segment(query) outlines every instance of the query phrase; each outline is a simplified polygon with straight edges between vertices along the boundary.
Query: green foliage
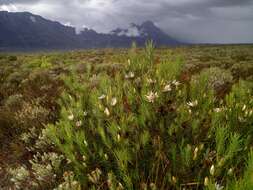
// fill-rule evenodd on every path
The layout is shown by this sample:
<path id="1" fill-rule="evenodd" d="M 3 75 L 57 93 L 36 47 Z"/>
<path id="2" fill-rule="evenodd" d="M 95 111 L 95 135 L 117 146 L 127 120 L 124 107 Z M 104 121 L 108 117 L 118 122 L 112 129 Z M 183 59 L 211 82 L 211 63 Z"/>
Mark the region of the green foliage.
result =
<path id="1" fill-rule="evenodd" d="M 18 55 L 16 60 L 10 60 L 8 54 L 0 57 L 0 140 L 3 145 L 1 152 L 7 152 L 6 164 L 17 162 L 23 164 L 9 169 L 4 167 L 3 171 L 8 177 L 0 179 L 0 185 L 8 183 L 7 188 L 35 189 L 157 189 L 252 189 L 252 143 L 253 107 L 251 71 L 252 50 L 251 46 L 197 47 L 154 50 L 153 42 L 148 42 L 145 49 L 138 49 L 135 44 L 130 51 L 122 50 L 95 50 L 58 53 L 26 55 Z M 0 163 L 4 162 L 1 156 Z M 240 57 L 241 52 L 245 53 Z"/>
<path id="2" fill-rule="evenodd" d="M 144 189 L 148 187 L 152 189 L 179 189 L 183 186 L 189 189 L 194 183 L 198 187 L 213 189 L 231 185 L 243 171 L 242 165 L 247 157 L 251 141 L 251 132 L 242 133 L 252 125 L 252 101 L 244 109 L 245 101 L 252 99 L 251 83 L 241 82 L 233 87 L 231 93 L 227 95 L 224 101 L 216 100 L 214 93 L 213 84 L 218 80 L 224 83 L 231 82 L 231 75 L 224 73 L 221 69 L 214 68 L 203 72 L 188 84 L 184 84 L 179 81 L 183 71 L 183 62 L 178 58 L 173 61 L 164 61 L 155 65 L 154 51 L 152 43 L 148 43 L 144 54 L 137 54 L 136 46 L 132 49 L 128 63 L 122 72 L 112 75 L 102 72 L 94 76 L 91 69 L 79 77 L 74 73 L 64 79 L 67 89 L 62 95 L 60 100 L 61 110 L 59 121 L 54 125 L 48 125 L 49 137 L 59 149 L 70 161 L 70 166 L 74 172 L 75 178 L 84 189 L 121 189 Z M 238 118 L 238 114 L 244 114 L 242 121 Z"/>

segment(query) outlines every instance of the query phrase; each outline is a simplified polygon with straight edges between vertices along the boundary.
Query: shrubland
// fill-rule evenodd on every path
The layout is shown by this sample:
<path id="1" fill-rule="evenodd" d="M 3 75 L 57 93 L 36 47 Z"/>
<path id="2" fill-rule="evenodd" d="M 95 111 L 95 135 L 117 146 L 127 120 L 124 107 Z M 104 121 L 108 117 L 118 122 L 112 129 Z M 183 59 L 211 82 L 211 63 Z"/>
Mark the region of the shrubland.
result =
<path id="1" fill-rule="evenodd" d="M 143 49 L 139 49 L 135 46 L 129 50 L 119 50 L 97 51 L 58 53 L 46 55 L 20 55 L 14 56 L 2 55 L 1 66 L 5 71 L 0 73 L 1 79 L 0 140 L 4 145 L 0 150 L 6 153 L 12 162 L 3 159 L 3 188 L 30 189 L 119 189 L 205 189 L 209 190 L 234 189 L 251 190 L 253 186 L 253 152 L 252 148 L 253 104 L 252 60 L 251 47 L 199 47 L 155 50 L 151 42 Z"/>

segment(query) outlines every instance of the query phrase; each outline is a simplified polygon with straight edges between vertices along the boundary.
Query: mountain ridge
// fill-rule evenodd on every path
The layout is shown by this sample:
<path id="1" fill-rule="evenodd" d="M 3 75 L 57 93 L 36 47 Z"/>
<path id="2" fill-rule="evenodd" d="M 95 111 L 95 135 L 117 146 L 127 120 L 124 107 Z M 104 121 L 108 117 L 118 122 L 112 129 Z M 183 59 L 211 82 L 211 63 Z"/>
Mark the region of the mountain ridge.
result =
<path id="1" fill-rule="evenodd" d="M 151 21 L 146 21 L 139 25 L 131 23 L 129 28 L 125 29 L 118 28 L 108 33 L 99 33 L 92 29 L 85 28 L 77 34 L 74 27 L 64 25 L 59 22 L 46 19 L 44 17 L 27 12 L 15 12 L 0 11 L 0 50 L 25 49 L 71 49 L 94 48 L 115 48 L 122 47 L 122 48 L 131 46 L 132 42 L 135 41 L 139 46 L 143 46 L 147 40 L 153 40 L 157 46 L 174 46 L 184 44 L 166 34 Z"/>

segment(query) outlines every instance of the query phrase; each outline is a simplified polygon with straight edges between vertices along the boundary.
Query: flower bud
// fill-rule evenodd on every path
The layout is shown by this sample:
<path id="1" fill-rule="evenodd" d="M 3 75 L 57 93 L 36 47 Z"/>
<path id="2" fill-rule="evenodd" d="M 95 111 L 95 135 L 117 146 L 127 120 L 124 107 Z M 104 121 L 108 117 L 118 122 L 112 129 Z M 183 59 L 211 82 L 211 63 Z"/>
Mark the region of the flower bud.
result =
<path id="1" fill-rule="evenodd" d="M 210 169 L 210 174 L 213 176 L 215 172 L 215 168 L 213 164 Z"/>
<path id="2" fill-rule="evenodd" d="M 205 177 L 204 182 L 204 186 L 208 186 L 209 182 L 209 178 L 207 177 Z"/>

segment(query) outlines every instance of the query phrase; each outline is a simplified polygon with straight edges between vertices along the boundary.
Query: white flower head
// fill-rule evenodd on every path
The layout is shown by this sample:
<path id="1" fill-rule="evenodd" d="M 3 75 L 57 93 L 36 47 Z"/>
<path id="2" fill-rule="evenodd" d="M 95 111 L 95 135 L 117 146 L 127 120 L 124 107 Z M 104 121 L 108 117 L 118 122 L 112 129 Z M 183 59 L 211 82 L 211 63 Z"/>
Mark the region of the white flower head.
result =
<path id="1" fill-rule="evenodd" d="M 97 98 L 100 100 L 102 100 L 106 98 L 106 95 L 103 94 Z"/>
<path id="2" fill-rule="evenodd" d="M 155 99 L 159 97 L 156 91 L 155 93 L 151 91 L 147 96 L 146 94 L 147 101 L 151 103 L 154 103 Z"/>
<path id="3" fill-rule="evenodd" d="M 111 101 L 111 106 L 115 106 L 117 103 L 117 98 L 115 97 L 113 97 Z"/>
<path id="4" fill-rule="evenodd" d="M 222 110 L 222 108 L 216 108 L 213 110 L 217 113 L 220 113 Z"/>
<path id="5" fill-rule="evenodd" d="M 196 107 L 198 105 L 198 101 L 196 99 L 195 101 L 189 102 L 186 104 L 190 107 Z"/>
<path id="6" fill-rule="evenodd" d="M 88 144 L 86 140 L 83 141 L 83 142 L 86 147 L 88 146 Z"/>
<path id="7" fill-rule="evenodd" d="M 104 156 L 106 160 L 108 160 L 108 156 L 105 152 Z"/>
<path id="8" fill-rule="evenodd" d="M 71 122 L 74 118 L 74 116 L 72 112 L 68 117 L 68 118 Z"/>
<path id="9" fill-rule="evenodd" d="M 199 149 L 197 146 L 194 151 L 193 158 L 193 160 L 196 160 L 198 155 Z"/>
<path id="10" fill-rule="evenodd" d="M 173 183 L 177 183 L 177 178 L 174 176 L 172 176 L 172 181 Z"/>
<path id="11" fill-rule="evenodd" d="M 76 127 L 81 127 L 82 123 L 81 119 L 80 121 L 77 121 L 76 123 Z"/>
<path id="12" fill-rule="evenodd" d="M 213 176 L 215 172 L 215 168 L 213 164 L 210 169 L 210 174 Z"/>
<path id="13" fill-rule="evenodd" d="M 124 76 L 126 77 L 124 78 L 129 79 L 133 79 L 135 76 L 136 75 L 132 72 L 130 72 Z"/>
<path id="14" fill-rule="evenodd" d="M 215 185 L 215 189 L 218 190 L 223 190 L 221 189 L 225 188 L 216 182 Z"/>
<path id="15" fill-rule="evenodd" d="M 88 113 L 87 111 L 84 111 L 83 114 L 85 117 L 89 114 Z"/>
<path id="16" fill-rule="evenodd" d="M 130 72 L 129 75 L 130 78 L 134 78 L 135 76 L 136 75 L 132 72 Z"/>
<path id="17" fill-rule="evenodd" d="M 121 138 L 120 134 L 117 134 L 117 139 L 119 142 Z"/>
<path id="18" fill-rule="evenodd" d="M 208 186 L 209 182 L 209 178 L 207 177 L 205 177 L 204 181 L 204 185 L 207 186 Z"/>
<path id="19" fill-rule="evenodd" d="M 170 92 L 172 89 L 170 84 L 169 84 L 165 86 L 163 90 L 163 92 Z"/>
<path id="20" fill-rule="evenodd" d="M 148 78 L 147 81 L 149 84 L 155 84 L 156 82 L 157 81 L 150 78 Z"/>
<path id="21" fill-rule="evenodd" d="M 242 111 L 245 111 L 246 109 L 246 105 L 244 105 L 242 109 Z"/>
<path id="22" fill-rule="evenodd" d="M 180 81 L 174 80 L 173 79 L 172 84 L 173 84 L 177 87 L 178 86 L 182 83 L 178 82 Z"/>
<path id="23" fill-rule="evenodd" d="M 110 112 L 108 108 L 105 108 L 104 113 L 107 115 L 105 116 L 110 116 Z"/>
<path id="24" fill-rule="evenodd" d="M 230 177 L 231 176 L 233 175 L 233 168 L 230 168 L 227 173 Z"/>

